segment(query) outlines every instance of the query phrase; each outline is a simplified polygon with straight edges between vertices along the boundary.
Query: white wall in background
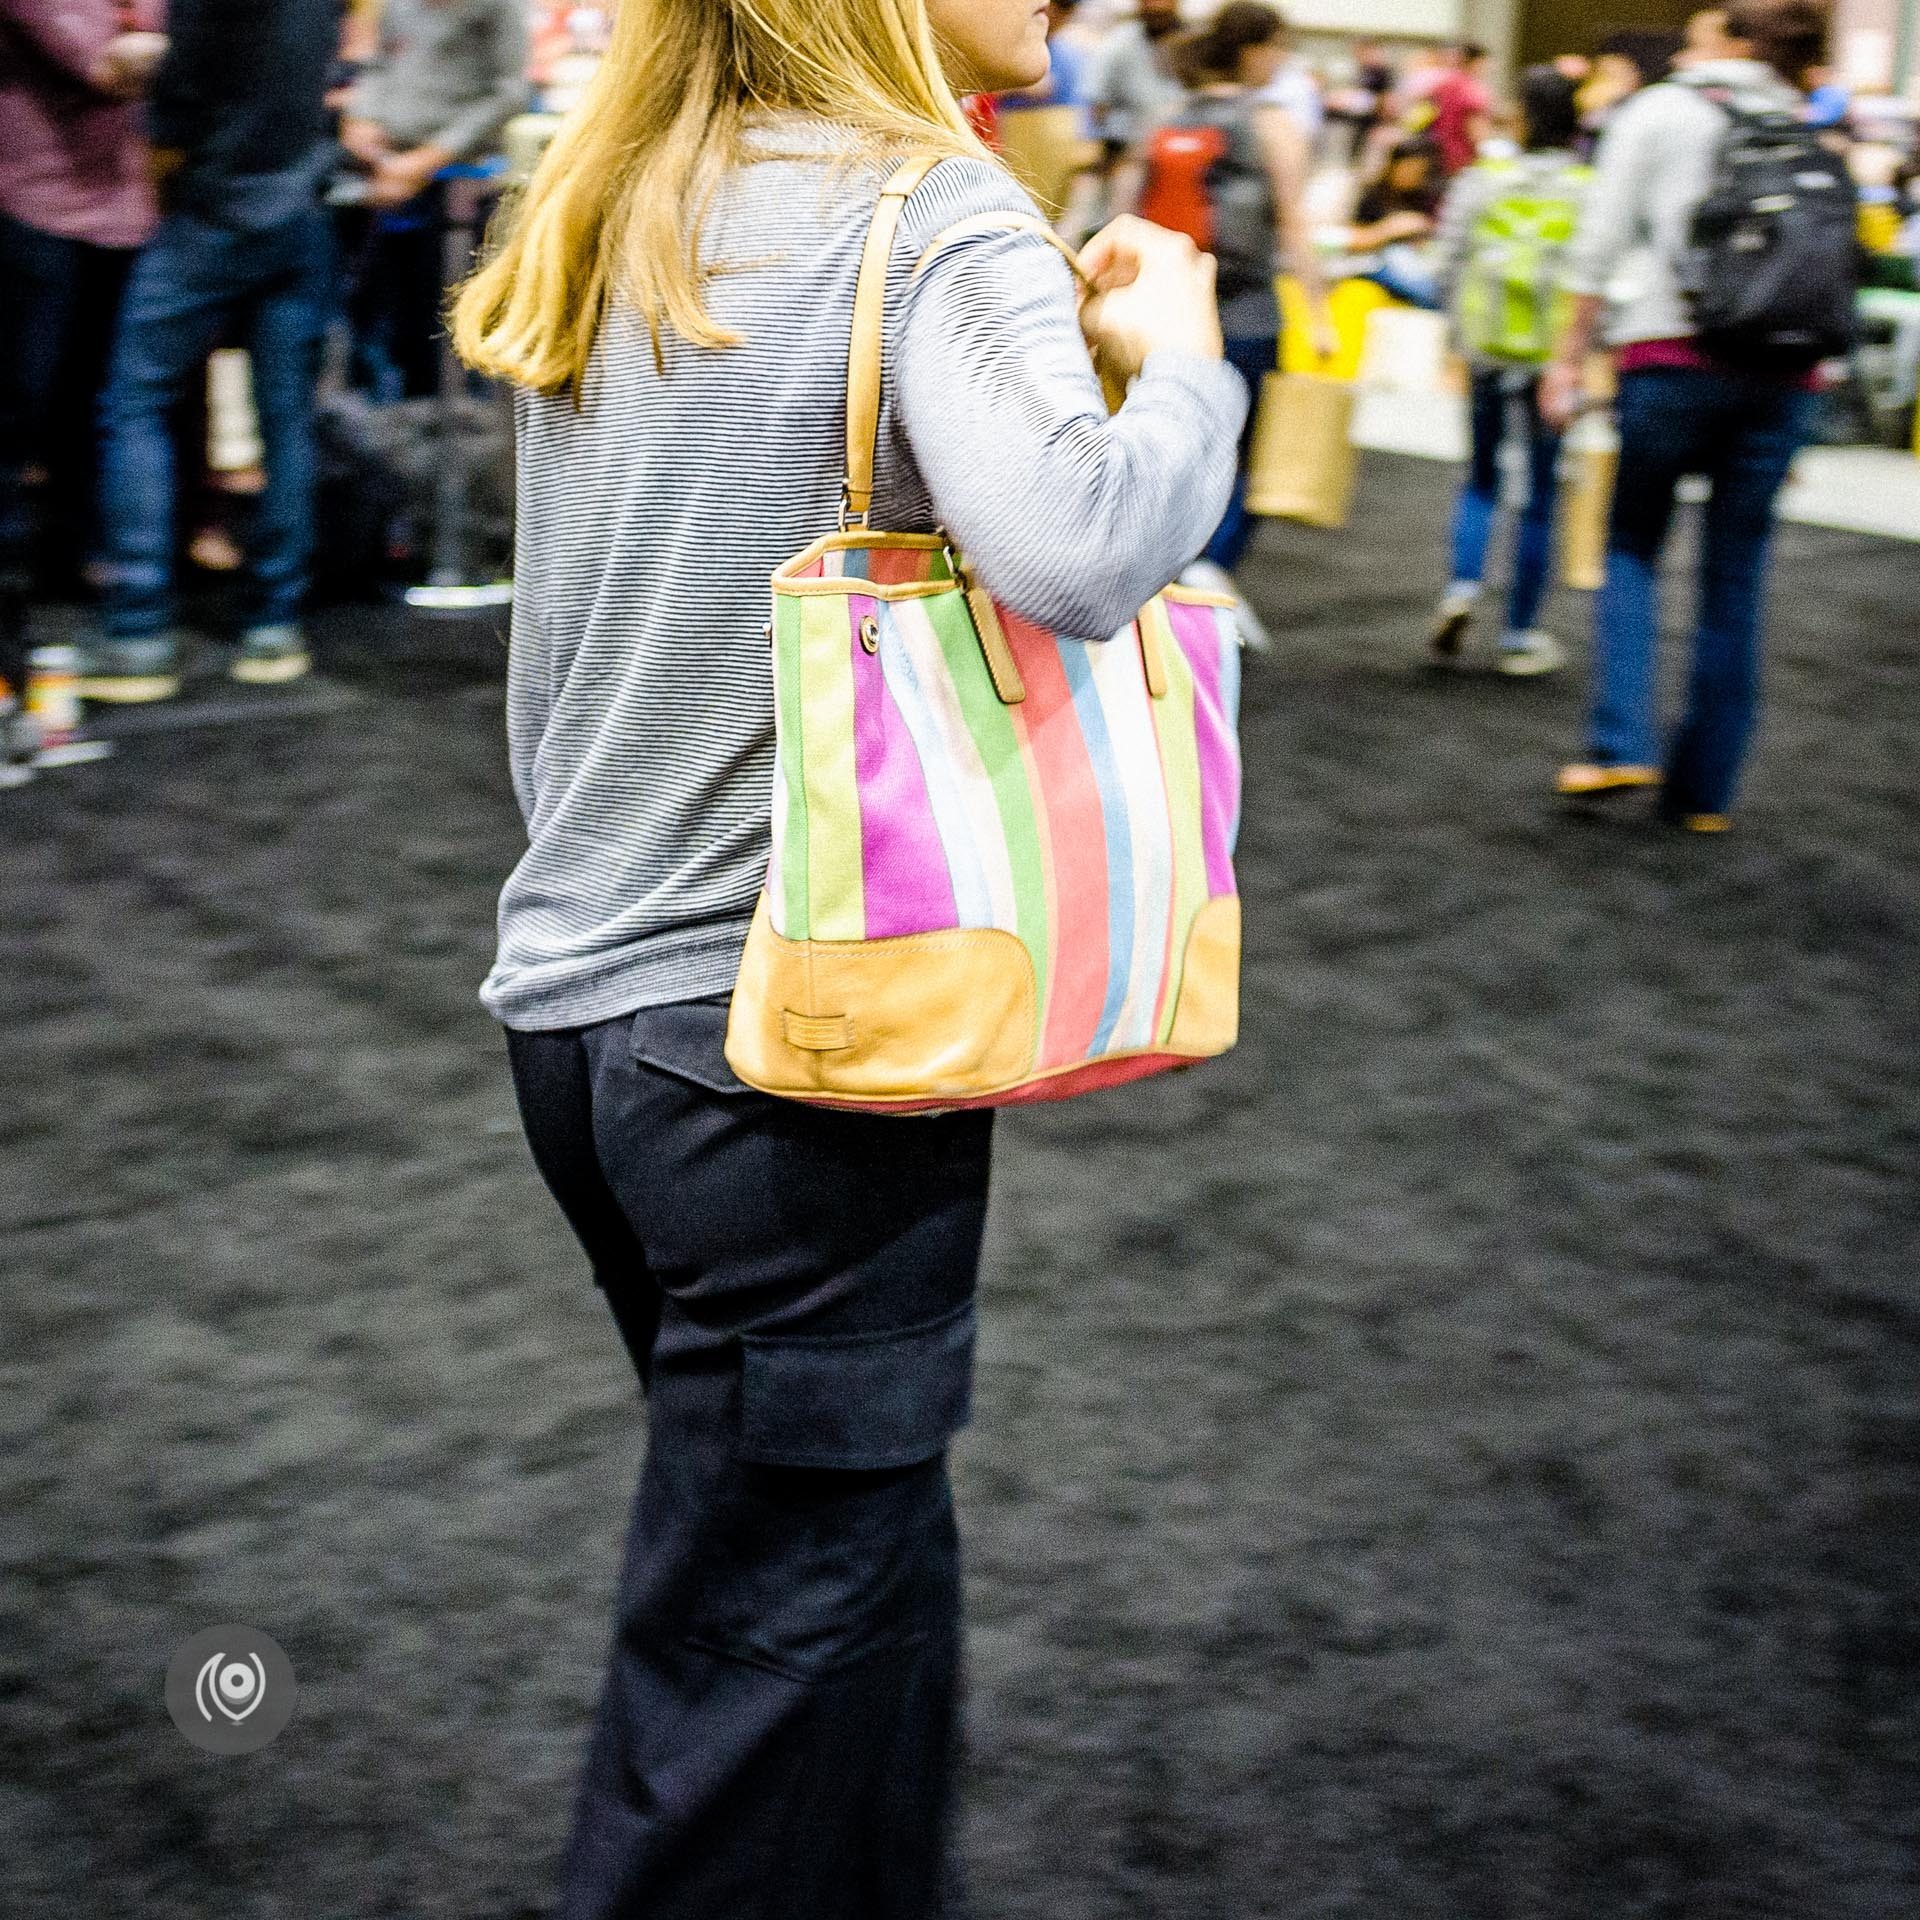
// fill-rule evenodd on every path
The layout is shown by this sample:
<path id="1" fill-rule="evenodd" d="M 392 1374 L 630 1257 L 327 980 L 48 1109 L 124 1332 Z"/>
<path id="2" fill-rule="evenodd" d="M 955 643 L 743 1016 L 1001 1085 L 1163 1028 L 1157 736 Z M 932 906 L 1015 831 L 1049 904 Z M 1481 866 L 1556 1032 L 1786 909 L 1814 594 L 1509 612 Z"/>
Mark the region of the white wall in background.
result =
<path id="1" fill-rule="evenodd" d="M 1908 92 L 1920 99 L 1920 0 L 1839 0 L 1835 8 L 1836 61 L 1846 82 L 1869 91 L 1899 85 L 1904 77 Z"/>
<path id="2" fill-rule="evenodd" d="M 1295 0 L 1283 8 L 1292 24 L 1301 31 L 1347 34 L 1391 34 L 1433 39 L 1457 38 L 1464 30 L 1462 0 Z"/>
<path id="3" fill-rule="evenodd" d="M 1444 40 L 1476 33 L 1491 45 L 1502 36 L 1481 31 L 1484 23 L 1474 17 L 1491 9 L 1505 18 L 1515 11 L 1517 0 L 1279 0 L 1291 24 L 1309 35 L 1399 35 L 1417 39 Z M 1082 0 L 1080 14 L 1088 26 L 1096 29 L 1135 12 L 1133 0 Z M 1221 0 L 1181 0 L 1182 11 L 1190 20 L 1201 21 L 1218 8 Z"/>

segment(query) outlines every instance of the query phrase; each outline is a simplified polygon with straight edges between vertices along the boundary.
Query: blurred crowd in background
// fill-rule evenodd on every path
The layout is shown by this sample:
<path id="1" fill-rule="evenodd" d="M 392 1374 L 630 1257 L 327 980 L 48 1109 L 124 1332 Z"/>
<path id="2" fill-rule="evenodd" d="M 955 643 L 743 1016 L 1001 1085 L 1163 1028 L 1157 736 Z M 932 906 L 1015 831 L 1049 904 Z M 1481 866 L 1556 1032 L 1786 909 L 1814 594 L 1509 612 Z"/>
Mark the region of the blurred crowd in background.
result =
<path id="1" fill-rule="evenodd" d="M 158 0 L 0 0 L 0 723 L 13 779 L 74 733 L 76 697 L 123 705 L 175 697 L 195 638 L 183 622 L 181 590 L 192 576 L 233 576 L 227 672 L 244 683 L 280 685 L 311 667 L 302 613 L 312 597 L 487 586 L 509 569 L 512 442 L 503 404 L 452 367 L 440 324 L 447 288 L 466 268 L 493 194 L 530 169 L 607 45 L 612 8 L 496 0 L 222 0 Z M 1036 94 L 973 101 L 973 119 L 1070 241 L 1129 210 L 1195 231 L 1220 257 L 1228 351 L 1252 383 L 1293 375 L 1249 432 L 1236 507 L 1201 565 L 1229 576 L 1258 512 L 1339 521 L 1346 414 L 1312 379 L 1336 386 L 1392 331 L 1380 313 L 1446 313 L 1446 380 L 1472 401 L 1474 457 L 1432 640 L 1437 660 L 1454 658 L 1469 622 L 1507 461 L 1531 466 L 1499 663 L 1509 672 L 1551 671 L 1563 650 L 1535 627 L 1565 419 L 1543 433 L 1537 400 L 1572 286 L 1585 177 L 1611 126 L 1648 87 L 1729 58 L 1727 11 L 1708 8 L 1677 32 L 1617 32 L 1523 73 L 1503 75 L 1476 45 L 1295 38 L 1269 7 L 1054 0 L 1051 79 Z M 1796 80 L 1792 111 L 1845 167 L 1854 191 L 1862 306 L 1856 353 L 1828 356 L 1811 434 L 1912 446 L 1920 336 L 1920 162 L 1912 100 L 1850 92 L 1821 61 Z M 1544 153 L 1553 175 L 1525 174 L 1533 227 L 1516 240 L 1510 169 Z M 1313 455 L 1304 474 L 1261 473 L 1260 435 Z M 48 647 L 47 608 L 81 608 L 74 646 Z M 1489 274 L 1498 271 L 1526 310 L 1488 319 Z M 1475 254 L 1505 222 L 1498 262 L 1479 271 Z"/>

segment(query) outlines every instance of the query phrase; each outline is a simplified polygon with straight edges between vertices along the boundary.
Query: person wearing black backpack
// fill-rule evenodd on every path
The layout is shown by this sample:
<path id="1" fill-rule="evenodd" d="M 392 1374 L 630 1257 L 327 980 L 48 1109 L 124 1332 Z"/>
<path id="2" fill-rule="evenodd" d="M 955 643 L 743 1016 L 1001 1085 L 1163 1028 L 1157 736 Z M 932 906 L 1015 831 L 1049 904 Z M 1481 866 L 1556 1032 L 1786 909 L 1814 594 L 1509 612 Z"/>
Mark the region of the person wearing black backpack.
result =
<path id="1" fill-rule="evenodd" d="M 1726 10 L 1729 57 L 1703 62 L 1632 98 L 1609 126 L 1565 283 L 1579 297 L 1539 401 L 1549 421 L 1565 425 L 1580 408 L 1585 364 L 1604 321 L 1619 373 L 1620 466 L 1596 621 L 1594 680 L 1585 756 L 1559 773 L 1562 796 L 1590 800 L 1653 788 L 1668 819 L 1695 832 L 1725 831 L 1758 706 L 1762 605 L 1775 500 L 1810 426 L 1819 364 L 1850 349 L 1858 271 L 1854 190 L 1844 163 L 1806 122 L 1804 82 L 1825 56 L 1830 16 L 1819 0 L 1737 0 Z M 1691 473 L 1707 477 L 1693 662 L 1684 716 L 1662 754 L 1655 721 L 1658 576 L 1680 481 Z"/>

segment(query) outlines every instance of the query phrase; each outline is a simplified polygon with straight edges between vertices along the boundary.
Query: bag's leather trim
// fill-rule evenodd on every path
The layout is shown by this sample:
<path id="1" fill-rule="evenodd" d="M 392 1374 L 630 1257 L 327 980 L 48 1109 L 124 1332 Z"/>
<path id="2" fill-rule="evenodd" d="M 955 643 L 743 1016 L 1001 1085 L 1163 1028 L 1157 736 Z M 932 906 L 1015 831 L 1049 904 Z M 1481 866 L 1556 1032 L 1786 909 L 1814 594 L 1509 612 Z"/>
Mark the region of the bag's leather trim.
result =
<path id="1" fill-rule="evenodd" d="M 969 583 L 965 590 L 965 599 L 996 693 L 1004 705 L 1019 705 L 1026 699 L 1026 688 L 1005 634 L 998 610 L 990 595 L 976 584 Z"/>
<path id="2" fill-rule="evenodd" d="M 977 1093 L 914 1093 L 884 1096 L 755 1088 L 776 1098 L 829 1111 L 926 1117 L 1055 1101 L 1195 1065 L 1219 1056 L 1213 1052 L 1199 1054 L 1176 1051 L 1169 1043 L 1160 1044 L 1063 1064 Z"/>
<path id="3" fill-rule="evenodd" d="M 727 1033 L 726 1061 L 743 1082 L 765 1092 L 801 1099 L 851 1092 L 857 1099 L 893 1097 L 892 1089 L 929 1086 L 966 1096 L 1017 1083 L 1032 1070 L 1039 1047 L 1038 989 L 1032 959 L 1017 935 L 995 928 L 954 929 L 864 941 L 796 941 L 777 933 L 764 895 L 747 939 Z M 846 1045 L 828 1048 L 806 1043 L 831 1031 L 829 1023 L 844 1023 Z"/>
<path id="4" fill-rule="evenodd" d="M 953 591 L 957 583 L 950 580 L 895 583 L 878 583 L 859 576 L 801 577 L 805 570 L 834 551 L 917 550 L 937 552 L 948 548 L 949 542 L 941 536 L 854 531 L 825 535 L 777 569 L 771 578 L 774 592 L 785 595 L 840 594 L 887 600 L 927 598 Z M 1236 596 L 1176 585 L 1165 587 L 1159 597 L 1182 604 L 1237 609 L 1240 603 Z"/>
<path id="5" fill-rule="evenodd" d="M 849 1050 L 854 1042 L 854 1023 L 845 1015 L 823 1017 L 805 1015 L 783 1008 L 783 1030 L 788 1045 L 802 1051 L 822 1053 Z"/>
<path id="6" fill-rule="evenodd" d="M 1134 631 L 1141 654 L 1147 688 L 1150 698 L 1157 701 L 1166 698 L 1169 688 L 1165 654 L 1159 634 L 1159 623 L 1144 612 L 1134 621 Z"/>
<path id="7" fill-rule="evenodd" d="M 1164 1045 L 1171 1052 L 1196 1058 L 1217 1057 L 1237 1045 L 1239 1020 L 1239 987 L 1242 945 L 1242 908 L 1239 896 L 1223 895 L 1208 899 L 1196 913 L 1188 938 L 1174 1020 Z"/>
<path id="8" fill-rule="evenodd" d="M 1038 1013 L 1031 962 L 1016 937 L 997 929 L 966 929 L 864 942 L 795 942 L 775 933 L 764 899 L 749 936 L 727 1036 L 727 1063 L 746 1085 L 776 1097 L 848 1111 L 927 1113 L 1062 1097 L 1082 1084 L 1110 1084 L 1225 1053 L 1238 1041 L 1242 909 L 1237 895 L 1220 895 L 1202 903 L 1192 922 L 1182 959 L 1173 1019 L 1166 1038 L 1146 1047 L 1036 1071 Z M 795 1048 L 786 1038 L 786 1022 L 797 1015 L 815 1019 L 857 1013 L 879 1052 L 860 1044 L 841 1054 Z M 985 1024 L 987 1049 L 946 1063 L 926 1055 L 927 1042 L 941 1034 L 977 1039 Z M 915 1091 L 878 1091 L 890 1083 Z M 1003 1017 L 993 1032 L 996 1001 Z"/>
<path id="9" fill-rule="evenodd" d="M 952 591 L 956 582 L 943 580 L 881 584 L 855 576 L 808 578 L 798 576 L 831 553 L 845 551 L 945 551 L 950 543 L 941 535 L 897 534 L 852 530 L 825 535 L 776 569 L 772 577 L 773 591 L 782 595 L 851 594 L 886 600 L 924 598 Z"/>

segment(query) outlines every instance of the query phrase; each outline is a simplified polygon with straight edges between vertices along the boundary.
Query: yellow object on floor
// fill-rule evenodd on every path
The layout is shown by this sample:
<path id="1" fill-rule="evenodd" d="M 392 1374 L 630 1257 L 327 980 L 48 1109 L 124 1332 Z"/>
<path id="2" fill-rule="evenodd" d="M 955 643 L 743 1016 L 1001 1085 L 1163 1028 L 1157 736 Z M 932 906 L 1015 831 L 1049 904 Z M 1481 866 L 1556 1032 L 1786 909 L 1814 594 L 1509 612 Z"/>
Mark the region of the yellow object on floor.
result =
<path id="1" fill-rule="evenodd" d="M 1283 276 L 1277 284 L 1283 318 L 1282 371 L 1294 374 L 1312 374 L 1347 382 L 1357 378 L 1366 344 L 1367 322 L 1374 312 L 1396 303 L 1372 281 L 1350 279 L 1339 281 L 1330 291 L 1328 303 L 1330 317 L 1339 342 L 1337 353 L 1325 361 L 1315 352 L 1312 312 L 1304 290 L 1293 276 Z"/>
<path id="2" fill-rule="evenodd" d="M 1903 224 L 1901 211 L 1895 203 L 1862 203 L 1858 210 L 1857 223 L 1860 242 L 1867 251 L 1874 253 L 1890 252 L 1898 238 Z"/>

